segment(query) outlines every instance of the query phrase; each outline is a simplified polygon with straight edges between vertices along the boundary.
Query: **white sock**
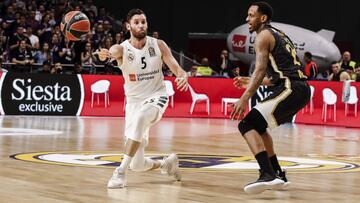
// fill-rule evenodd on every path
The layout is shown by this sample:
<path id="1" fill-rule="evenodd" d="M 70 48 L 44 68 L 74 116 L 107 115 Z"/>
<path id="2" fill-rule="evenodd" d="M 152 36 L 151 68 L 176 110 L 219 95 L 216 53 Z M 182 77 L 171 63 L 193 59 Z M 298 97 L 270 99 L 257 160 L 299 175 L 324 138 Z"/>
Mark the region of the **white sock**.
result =
<path id="1" fill-rule="evenodd" d="M 124 154 L 123 158 L 119 167 L 119 172 L 124 172 L 125 174 L 128 170 L 128 169 L 133 157 L 127 156 L 129 155 Z"/>
<path id="2" fill-rule="evenodd" d="M 162 167 L 164 163 L 164 160 L 158 160 L 160 163 L 160 167 Z"/>

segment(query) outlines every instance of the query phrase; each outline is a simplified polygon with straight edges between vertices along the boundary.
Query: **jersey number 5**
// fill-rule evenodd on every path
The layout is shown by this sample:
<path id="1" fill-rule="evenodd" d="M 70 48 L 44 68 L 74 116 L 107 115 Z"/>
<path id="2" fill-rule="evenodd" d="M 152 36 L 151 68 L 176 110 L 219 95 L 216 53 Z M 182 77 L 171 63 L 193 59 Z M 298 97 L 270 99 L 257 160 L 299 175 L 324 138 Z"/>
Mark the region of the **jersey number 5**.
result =
<path id="1" fill-rule="evenodd" d="M 145 61 L 145 57 L 141 57 L 141 63 L 143 64 L 143 68 L 142 66 L 141 69 L 145 69 L 147 65 Z"/>

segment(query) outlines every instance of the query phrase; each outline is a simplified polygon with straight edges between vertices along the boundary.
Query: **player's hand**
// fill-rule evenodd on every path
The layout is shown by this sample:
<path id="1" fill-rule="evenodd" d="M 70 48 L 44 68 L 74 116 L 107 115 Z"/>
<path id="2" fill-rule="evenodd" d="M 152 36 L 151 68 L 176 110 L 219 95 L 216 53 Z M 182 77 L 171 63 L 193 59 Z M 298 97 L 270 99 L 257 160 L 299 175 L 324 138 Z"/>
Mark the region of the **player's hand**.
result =
<path id="1" fill-rule="evenodd" d="M 98 55 L 98 56 L 100 60 L 100 61 L 104 61 L 110 58 L 111 58 L 111 54 L 108 49 L 101 48 L 92 53 L 94 55 Z"/>
<path id="2" fill-rule="evenodd" d="M 235 87 L 241 89 L 241 88 L 245 88 L 248 84 L 250 80 L 250 77 L 245 77 L 237 76 L 239 77 L 235 77 L 233 80 L 235 81 L 233 83 Z"/>
<path id="3" fill-rule="evenodd" d="M 188 85 L 187 76 L 183 77 L 177 77 L 175 80 L 175 81 L 177 85 L 177 89 L 179 89 L 181 91 L 187 91 L 188 87 Z"/>
<path id="4" fill-rule="evenodd" d="M 235 103 L 234 102 L 232 113 L 231 111 L 230 118 L 233 120 L 241 120 L 244 116 L 244 114 L 246 110 L 247 104 L 248 102 L 241 98 Z"/>

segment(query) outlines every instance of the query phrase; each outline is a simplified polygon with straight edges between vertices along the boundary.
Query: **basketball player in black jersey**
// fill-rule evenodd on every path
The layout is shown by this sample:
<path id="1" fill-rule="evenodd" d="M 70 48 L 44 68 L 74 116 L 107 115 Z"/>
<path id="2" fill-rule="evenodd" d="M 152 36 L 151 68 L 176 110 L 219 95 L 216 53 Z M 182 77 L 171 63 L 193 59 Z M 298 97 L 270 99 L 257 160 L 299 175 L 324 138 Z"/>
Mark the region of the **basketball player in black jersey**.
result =
<path id="1" fill-rule="evenodd" d="M 241 120 L 238 126 L 240 132 L 246 140 L 260 167 L 260 176 L 257 181 L 246 185 L 243 190 L 247 193 L 254 194 L 262 192 L 269 189 L 279 189 L 284 187 L 289 184 L 285 176 L 285 171 L 282 170 L 280 166 L 273 148 L 272 138 L 267 131 L 267 128 L 273 128 L 286 122 L 290 122 L 295 114 L 308 103 L 310 96 L 310 89 L 301 70 L 301 64 L 296 54 L 296 51 L 292 42 L 283 32 L 271 26 L 270 23 L 273 13 L 272 8 L 267 2 L 255 2 L 249 8 L 246 20 L 249 26 L 249 31 L 258 33 L 255 40 L 255 48 L 256 56 L 255 69 L 251 78 L 241 77 L 234 78 L 234 85 L 239 88 L 246 86 L 246 90 L 237 103 L 235 103 L 231 114 L 231 118 Z M 273 93 L 257 105 L 244 117 L 244 113 L 249 100 L 254 94 L 260 85 L 273 85 L 275 89 Z"/>

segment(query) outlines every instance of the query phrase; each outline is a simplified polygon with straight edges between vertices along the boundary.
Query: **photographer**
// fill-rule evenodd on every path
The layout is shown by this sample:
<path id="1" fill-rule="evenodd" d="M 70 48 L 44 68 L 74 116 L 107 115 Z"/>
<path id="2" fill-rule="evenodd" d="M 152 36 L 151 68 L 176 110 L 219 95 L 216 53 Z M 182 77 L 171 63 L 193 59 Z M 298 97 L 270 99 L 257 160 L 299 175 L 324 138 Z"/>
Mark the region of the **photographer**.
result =
<path id="1" fill-rule="evenodd" d="M 53 68 L 51 70 L 51 74 L 62 74 L 63 73 L 63 69 L 61 65 L 62 64 L 58 62 L 56 63 L 55 63 Z"/>

